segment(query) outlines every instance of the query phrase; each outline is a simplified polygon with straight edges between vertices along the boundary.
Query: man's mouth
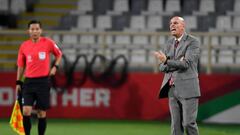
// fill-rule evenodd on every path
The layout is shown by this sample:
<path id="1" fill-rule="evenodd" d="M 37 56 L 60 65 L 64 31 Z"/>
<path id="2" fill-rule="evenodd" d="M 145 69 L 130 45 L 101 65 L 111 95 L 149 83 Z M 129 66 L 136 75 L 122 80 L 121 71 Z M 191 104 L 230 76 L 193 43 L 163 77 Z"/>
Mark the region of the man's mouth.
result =
<path id="1" fill-rule="evenodd" d="M 171 31 L 174 32 L 177 30 L 174 28 L 172 28 Z"/>

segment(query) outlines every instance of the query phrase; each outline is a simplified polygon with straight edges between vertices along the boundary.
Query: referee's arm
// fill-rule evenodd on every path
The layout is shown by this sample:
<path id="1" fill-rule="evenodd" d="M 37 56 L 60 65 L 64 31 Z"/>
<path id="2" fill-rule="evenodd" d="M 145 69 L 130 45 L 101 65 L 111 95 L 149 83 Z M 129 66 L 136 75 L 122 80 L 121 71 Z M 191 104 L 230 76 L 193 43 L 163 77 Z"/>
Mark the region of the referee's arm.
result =
<path id="1" fill-rule="evenodd" d="M 50 71 L 50 76 L 54 76 L 55 75 L 57 70 L 59 67 L 60 61 L 61 63 L 62 55 L 61 55 L 57 57 L 56 58 L 55 63 L 54 64 Z"/>
<path id="2" fill-rule="evenodd" d="M 16 85 L 16 91 L 20 91 L 21 89 L 22 82 L 21 79 L 23 75 L 24 71 L 24 67 L 22 67 L 18 66 L 17 71 Z"/>

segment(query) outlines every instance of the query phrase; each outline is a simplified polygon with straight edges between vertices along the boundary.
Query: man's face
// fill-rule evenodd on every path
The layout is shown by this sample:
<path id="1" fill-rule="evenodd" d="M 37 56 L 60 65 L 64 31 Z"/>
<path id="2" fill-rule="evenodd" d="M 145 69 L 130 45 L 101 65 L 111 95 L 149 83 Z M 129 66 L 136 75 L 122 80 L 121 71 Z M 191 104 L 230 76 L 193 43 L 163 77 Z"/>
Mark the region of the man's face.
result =
<path id="1" fill-rule="evenodd" d="M 185 24 L 183 18 L 179 17 L 174 17 L 170 20 L 170 24 L 168 25 L 170 25 L 170 29 L 171 35 L 177 37 L 175 38 L 179 38 L 184 32 L 185 28 Z"/>
<path id="2" fill-rule="evenodd" d="M 28 30 L 28 31 L 30 35 L 31 39 L 36 40 L 38 40 L 41 35 L 42 31 L 42 30 L 39 24 L 35 23 L 37 24 L 31 24 Z"/>

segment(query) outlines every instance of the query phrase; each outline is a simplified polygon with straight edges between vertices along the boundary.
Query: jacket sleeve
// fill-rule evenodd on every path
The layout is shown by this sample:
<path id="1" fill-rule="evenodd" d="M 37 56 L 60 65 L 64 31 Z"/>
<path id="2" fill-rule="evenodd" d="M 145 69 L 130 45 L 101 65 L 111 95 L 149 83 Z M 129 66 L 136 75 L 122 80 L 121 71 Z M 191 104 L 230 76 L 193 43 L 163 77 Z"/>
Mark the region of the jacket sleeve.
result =
<path id="1" fill-rule="evenodd" d="M 159 71 L 167 73 L 169 72 L 173 72 L 177 70 L 177 68 L 172 67 L 172 68 L 167 65 L 168 64 L 161 63 L 159 66 Z"/>
<path id="2" fill-rule="evenodd" d="M 195 62 L 198 61 L 200 54 L 200 47 L 199 47 L 200 45 L 198 40 L 193 40 L 188 46 L 186 50 L 186 52 L 183 60 L 177 59 L 179 60 L 168 60 L 166 64 L 168 68 L 176 68 L 178 70 L 185 70 L 189 68 L 189 64 L 190 65 Z"/>
<path id="3" fill-rule="evenodd" d="M 160 63 L 158 67 L 159 71 L 162 72 L 166 73 L 176 71 L 176 68 L 170 67 L 165 63 Z M 170 46 L 167 45 L 171 44 L 169 40 L 167 44 L 164 48 L 163 51 L 163 53 L 168 57 L 170 56 L 167 55 L 170 49 Z"/>

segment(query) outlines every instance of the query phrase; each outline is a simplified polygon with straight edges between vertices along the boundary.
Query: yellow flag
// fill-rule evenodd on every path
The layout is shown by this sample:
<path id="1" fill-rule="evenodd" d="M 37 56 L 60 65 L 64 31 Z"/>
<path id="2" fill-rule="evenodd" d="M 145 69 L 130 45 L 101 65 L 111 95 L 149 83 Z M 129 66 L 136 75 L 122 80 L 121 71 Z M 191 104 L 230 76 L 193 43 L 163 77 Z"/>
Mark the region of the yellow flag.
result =
<path id="1" fill-rule="evenodd" d="M 20 135 L 25 135 L 23 123 L 23 117 L 21 112 L 20 105 L 18 101 L 19 100 L 16 100 L 14 106 L 11 117 L 10 121 L 10 125 L 13 129 L 15 131 Z"/>

